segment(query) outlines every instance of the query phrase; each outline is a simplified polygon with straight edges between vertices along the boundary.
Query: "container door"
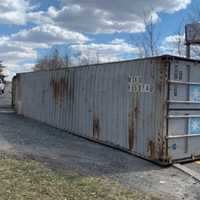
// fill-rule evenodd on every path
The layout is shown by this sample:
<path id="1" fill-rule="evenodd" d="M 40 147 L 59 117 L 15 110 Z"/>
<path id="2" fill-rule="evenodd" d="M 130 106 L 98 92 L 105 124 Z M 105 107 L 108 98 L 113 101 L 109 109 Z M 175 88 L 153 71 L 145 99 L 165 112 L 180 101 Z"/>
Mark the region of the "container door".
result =
<path id="1" fill-rule="evenodd" d="M 196 158 L 200 156 L 200 64 L 189 61 L 178 61 L 171 64 L 169 87 L 168 115 L 168 151 L 168 155 L 171 160 L 181 160 L 192 159 Z"/>

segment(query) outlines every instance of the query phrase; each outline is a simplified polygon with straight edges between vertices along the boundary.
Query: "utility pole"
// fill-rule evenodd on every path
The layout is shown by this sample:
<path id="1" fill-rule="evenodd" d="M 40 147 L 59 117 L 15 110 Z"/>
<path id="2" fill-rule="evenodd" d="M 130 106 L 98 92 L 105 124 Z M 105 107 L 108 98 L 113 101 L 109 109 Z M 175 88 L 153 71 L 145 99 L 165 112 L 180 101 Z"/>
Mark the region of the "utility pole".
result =
<path id="1" fill-rule="evenodd" d="M 191 57 L 191 51 L 190 44 L 188 42 L 186 45 L 186 57 L 189 58 Z"/>

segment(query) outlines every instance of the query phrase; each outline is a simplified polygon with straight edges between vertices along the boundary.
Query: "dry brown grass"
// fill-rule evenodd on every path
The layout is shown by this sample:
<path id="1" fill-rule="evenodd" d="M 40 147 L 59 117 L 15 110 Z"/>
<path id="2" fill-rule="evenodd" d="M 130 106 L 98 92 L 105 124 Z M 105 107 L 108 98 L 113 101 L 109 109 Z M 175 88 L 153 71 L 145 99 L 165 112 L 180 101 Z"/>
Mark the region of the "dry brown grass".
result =
<path id="1" fill-rule="evenodd" d="M 10 157 L 5 156 L 0 159 L 0 199 L 5 200 L 32 200 L 30 199 L 39 200 L 105 200 L 153 200 L 154 198 L 145 196 L 139 192 L 130 190 L 124 187 L 118 183 L 105 178 L 85 177 L 81 176 L 76 173 L 69 171 L 61 172 L 57 172 L 54 170 L 52 170 L 35 161 L 25 160 L 20 160 Z"/>

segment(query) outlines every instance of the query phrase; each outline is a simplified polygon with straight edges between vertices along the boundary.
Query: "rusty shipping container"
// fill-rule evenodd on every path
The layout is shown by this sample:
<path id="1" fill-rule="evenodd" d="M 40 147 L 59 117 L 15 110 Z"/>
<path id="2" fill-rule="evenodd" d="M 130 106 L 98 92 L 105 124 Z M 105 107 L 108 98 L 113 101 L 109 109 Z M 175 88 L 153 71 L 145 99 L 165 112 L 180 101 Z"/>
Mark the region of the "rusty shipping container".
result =
<path id="1" fill-rule="evenodd" d="M 84 137 L 116 147 L 140 156 L 144 158 L 164 164 L 200 158 L 200 61 L 170 56 L 166 56 L 111 63 L 101 64 L 63 69 L 18 74 L 14 79 L 13 84 L 13 100 L 17 113 L 40 121 L 50 125 Z"/>

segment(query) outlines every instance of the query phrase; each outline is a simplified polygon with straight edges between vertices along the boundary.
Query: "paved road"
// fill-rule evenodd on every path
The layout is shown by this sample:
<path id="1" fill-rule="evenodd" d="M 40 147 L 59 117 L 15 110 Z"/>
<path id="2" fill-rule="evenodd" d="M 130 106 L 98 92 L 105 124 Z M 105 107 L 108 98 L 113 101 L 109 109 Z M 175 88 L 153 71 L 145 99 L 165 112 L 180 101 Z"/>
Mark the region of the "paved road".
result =
<path id="1" fill-rule="evenodd" d="M 23 158 L 30 157 L 45 163 L 53 167 L 59 167 L 76 170 L 84 175 L 107 176 L 117 180 L 126 185 L 154 195 L 163 199 L 180 200 L 184 199 L 191 200 L 195 199 L 200 200 L 200 184 L 190 177 L 178 170 L 172 167 L 167 168 L 163 168 L 144 160 L 113 149 L 105 146 L 94 143 L 48 126 L 30 119 L 14 114 L 7 114 L 0 111 L 0 151 L 4 151 L 10 153 L 14 153 Z"/>

